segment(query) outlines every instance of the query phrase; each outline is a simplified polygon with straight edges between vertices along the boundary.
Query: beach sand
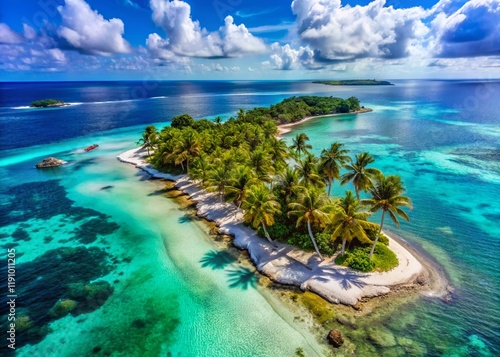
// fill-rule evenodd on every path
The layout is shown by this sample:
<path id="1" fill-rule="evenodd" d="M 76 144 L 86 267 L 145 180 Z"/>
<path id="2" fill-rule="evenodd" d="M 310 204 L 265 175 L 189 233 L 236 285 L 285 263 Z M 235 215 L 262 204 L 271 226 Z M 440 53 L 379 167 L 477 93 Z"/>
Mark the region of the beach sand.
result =
<path id="1" fill-rule="evenodd" d="M 299 121 L 288 124 L 279 125 L 278 128 L 278 135 L 280 136 L 293 130 L 291 129 L 296 126 L 312 119 L 337 116 L 346 115 L 358 114 L 372 112 L 373 110 L 369 108 L 363 108 L 358 111 L 353 112 L 349 113 L 345 113 L 331 114 L 315 116 L 311 116 L 304 118 Z"/>
<path id="2" fill-rule="evenodd" d="M 435 263 L 430 261 L 413 249 L 406 249 L 407 243 L 388 234 L 389 247 L 398 257 L 399 265 L 390 271 L 386 272 L 362 273 L 349 268 L 336 265 L 330 257 L 321 262 L 314 253 L 304 252 L 290 245 L 279 243 L 275 247 L 257 235 L 256 231 L 243 224 L 243 211 L 230 202 L 220 202 L 218 195 L 206 192 L 199 184 L 193 181 L 186 175 L 172 175 L 159 172 L 145 161 L 147 154 L 143 148 L 136 148 L 117 156 L 120 161 L 131 164 L 148 173 L 153 178 L 175 181 L 175 187 L 190 196 L 195 201 L 198 215 L 216 223 L 221 233 L 233 236 L 233 243 L 237 248 L 247 250 L 251 259 L 258 271 L 278 283 L 298 286 L 302 289 L 314 292 L 331 302 L 347 305 L 356 305 L 361 299 L 385 295 L 404 286 L 421 286 L 427 296 L 445 297 L 449 293 L 446 279 Z"/>

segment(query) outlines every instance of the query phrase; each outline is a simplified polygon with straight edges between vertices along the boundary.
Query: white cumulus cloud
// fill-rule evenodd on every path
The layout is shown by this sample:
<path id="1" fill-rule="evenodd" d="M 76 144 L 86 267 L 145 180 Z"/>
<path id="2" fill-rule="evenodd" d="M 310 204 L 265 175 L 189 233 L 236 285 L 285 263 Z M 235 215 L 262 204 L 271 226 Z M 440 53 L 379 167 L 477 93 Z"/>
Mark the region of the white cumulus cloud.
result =
<path id="1" fill-rule="evenodd" d="M 210 32 L 200 26 L 199 22 L 191 18 L 191 8 L 189 4 L 183 1 L 177 0 L 151 0 L 150 4 L 153 11 L 153 22 L 164 30 L 167 36 L 163 43 L 163 48 L 180 56 L 206 58 L 239 57 L 246 55 L 260 54 L 266 51 L 266 46 L 263 40 L 252 35 L 244 24 L 236 25 L 232 16 L 226 16 L 224 26 L 220 27 L 218 31 Z"/>
<path id="2" fill-rule="evenodd" d="M 92 10 L 88 4 L 82 0 L 66 0 L 65 6 L 59 6 L 58 10 L 62 18 L 62 24 L 57 31 L 58 35 L 66 40 L 70 46 L 84 53 L 98 55 L 108 55 L 118 53 L 127 53 L 131 51 L 129 43 L 122 37 L 124 33 L 124 24 L 122 20 L 115 18 L 107 20 L 100 14 L 96 11 Z"/>
<path id="3" fill-rule="evenodd" d="M 317 51 L 317 57 L 326 61 L 347 61 L 365 57 L 382 58 L 401 58 L 409 55 L 409 48 L 417 37 L 425 35 L 428 30 L 421 20 L 426 15 L 426 11 L 420 7 L 415 7 L 404 9 L 395 9 L 391 6 L 385 7 L 386 0 L 375 0 L 365 6 L 358 6 L 343 5 L 340 0 L 293 0 L 292 9 L 297 18 L 298 33 L 302 41 Z"/>
<path id="4" fill-rule="evenodd" d="M 434 38 L 430 47 L 435 56 L 452 58 L 500 55 L 500 0 L 470 0 L 457 10 L 453 12 L 449 13 L 442 11 L 437 12 L 432 22 L 432 31 Z"/>

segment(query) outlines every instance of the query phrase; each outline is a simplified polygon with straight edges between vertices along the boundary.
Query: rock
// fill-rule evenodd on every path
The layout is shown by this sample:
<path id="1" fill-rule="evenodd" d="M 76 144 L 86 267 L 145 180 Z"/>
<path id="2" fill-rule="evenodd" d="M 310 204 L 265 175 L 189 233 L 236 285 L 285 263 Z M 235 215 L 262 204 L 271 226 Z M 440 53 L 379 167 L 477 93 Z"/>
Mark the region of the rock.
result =
<path id="1" fill-rule="evenodd" d="M 16 332 L 22 332 L 32 327 L 33 326 L 33 322 L 31 320 L 29 316 L 22 316 L 17 318 L 15 323 L 16 327 Z"/>
<path id="2" fill-rule="evenodd" d="M 327 337 L 329 343 L 336 348 L 339 348 L 344 342 L 340 331 L 335 329 L 334 329 L 330 331 Z"/>
<path id="3" fill-rule="evenodd" d="M 62 165 L 66 163 L 65 161 L 57 159 L 53 157 L 50 157 L 43 160 L 35 166 L 37 167 L 35 168 L 41 168 L 54 167 Z"/>

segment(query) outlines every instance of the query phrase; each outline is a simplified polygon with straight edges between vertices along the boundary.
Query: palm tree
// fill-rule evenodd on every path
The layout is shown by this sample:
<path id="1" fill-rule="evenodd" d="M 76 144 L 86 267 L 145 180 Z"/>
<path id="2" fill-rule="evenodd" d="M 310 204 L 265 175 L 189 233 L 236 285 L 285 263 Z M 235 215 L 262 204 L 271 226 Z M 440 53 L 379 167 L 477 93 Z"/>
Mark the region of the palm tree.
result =
<path id="1" fill-rule="evenodd" d="M 148 156 L 150 156 L 150 148 L 154 149 L 154 146 L 158 140 L 158 133 L 155 126 L 147 126 L 142 134 L 142 137 L 136 142 L 137 146 L 142 144 L 143 148 L 147 148 Z"/>
<path id="2" fill-rule="evenodd" d="M 401 217 L 407 221 L 410 221 L 407 213 L 398 207 L 408 207 L 412 209 L 411 199 L 409 197 L 401 195 L 406 191 L 400 177 L 396 175 L 392 175 L 385 177 L 381 175 L 377 178 L 377 182 L 373 188 L 369 191 L 371 195 L 370 199 L 363 200 L 364 203 L 370 205 L 373 213 L 382 209 L 382 216 L 379 230 L 370 252 L 370 259 L 371 259 L 380 235 L 383 227 L 385 215 L 388 212 L 394 223 L 399 227 L 400 225 L 397 215 Z"/>
<path id="3" fill-rule="evenodd" d="M 184 164 L 182 163 L 186 162 L 186 172 L 189 173 L 189 164 L 191 159 L 199 156 L 201 149 L 202 145 L 199 139 L 197 132 L 193 130 L 189 130 L 177 143 L 174 149 L 174 151 L 170 154 L 176 165 L 180 164 L 184 170 Z"/>
<path id="4" fill-rule="evenodd" d="M 301 187 L 297 201 L 288 204 L 289 209 L 288 216 L 297 216 L 297 221 L 296 225 L 297 227 L 303 222 L 307 223 L 308 232 L 316 252 L 321 260 L 324 260 L 319 250 L 314 236 L 312 232 L 311 225 L 322 226 L 328 221 L 328 212 L 331 207 L 331 203 L 330 199 L 322 189 L 311 187 Z"/>
<path id="5" fill-rule="evenodd" d="M 342 239 L 342 247 L 341 254 L 345 254 L 345 248 L 346 242 L 356 238 L 360 241 L 366 243 L 371 243 L 371 241 L 367 235 L 366 230 L 369 229 L 374 229 L 378 226 L 374 223 L 368 222 L 367 219 L 371 214 L 370 212 L 360 211 L 361 207 L 360 201 L 357 200 L 353 195 L 351 191 L 347 191 L 345 196 L 337 201 L 335 205 L 335 210 L 327 227 L 326 230 L 331 232 L 331 239 L 334 240 L 340 236 Z"/>
<path id="6" fill-rule="evenodd" d="M 274 225 L 274 215 L 281 213 L 281 208 L 279 203 L 273 193 L 264 185 L 260 184 L 261 185 L 253 185 L 248 189 L 246 197 L 241 205 L 245 211 L 244 216 L 245 221 L 251 223 L 254 228 L 257 228 L 261 224 L 265 235 L 269 242 L 275 245 L 273 241 L 270 237 L 266 227 Z"/>
<path id="7" fill-rule="evenodd" d="M 328 183 L 328 195 L 330 196 L 332 184 L 334 179 L 340 179 L 340 170 L 346 163 L 350 161 L 350 158 L 347 154 L 349 150 L 343 149 L 344 145 L 335 141 L 331 146 L 329 150 L 325 149 L 321 152 L 320 161 L 320 165 L 322 173 L 326 176 L 326 179 Z"/>
<path id="8" fill-rule="evenodd" d="M 213 170 L 209 171 L 208 175 L 207 184 L 207 191 L 217 192 L 219 195 L 221 204 L 223 201 L 224 195 L 226 188 L 230 183 L 231 178 L 230 171 L 230 167 L 226 165 L 220 163 L 216 163 Z"/>
<path id="9" fill-rule="evenodd" d="M 270 181 L 270 177 L 273 173 L 273 168 L 270 164 L 271 160 L 270 157 L 266 151 L 265 151 L 260 147 L 250 153 L 249 162 L 249 166 L 253 168 L 260 179 L 264 181 Z"/>
<path id="10" fill-rule="evenodd" d="M 203 185 L 208 178 L 208 174 L 211 168 L 211 165 L 209 156 L 203 153 L 197 157 L 193 160 L 191 169 L 190 170 L 190 176 L 195 180 L 200 180 Z"/>
<path id="11" fill-rule="evenodd" d="M 244 166 L 239 166 L 231 172 L 231 178 L 229 183 L 226 187 L 226 191 L 235 194 L 234 203 L 240 208 L 244 199 L 246 195 L 247 190 L 251 184 L 256 180 L 252 172 L 248 167 Z"/>
<path id="12" fill-rule="evenodd" d="M 282 140 L 273 137 L 269 139 L 270 145 L 268 146 L 270 155 L 273 162 L 277 169 L 278 168 L 282 167 L 286 164 L 286 160 L 289 156 L 287 144 Z"/>
<path id="13" fill-rule="evenodd" d="M 300 175 L 297 169 L 290 167 L 286 167 L 284 171 L 280 173 L 277 177 L 277 185 L 279 188 L 282 195 L 287 203 L 291 199 L 299 185 Z"/>
<path id="14" fill-rule="evenodd" d="M 351 171 L 346 173 L 341 177 L 341 186 L 351 181 L 353 182 L 356 194 L 357 199 L 359 200 L 359 191 L 361 190 L 365 191 L 371 189 L 373 186 L 373 181 L 377 176 L 381 174 L 380 170 L 373 168 L 367 168 L 366 166 L 374 162 L 374 158 L 368 153 L 365 152 L 358 155 L 356 155 L 356 159 L 355 163 L 348 164 L 344 167 Z"/>
<path id="15" fill-rule="evenodd" d="M 312 154 L 308 153 L 306 157 L 302 160 L 299 160 L 295 167 L 301 177 L 301 183 L 303 186 L 312 185 L 318 187 L 323 187 L 324 185 L 323 180 L 319 174 L 318 176 L 318 159 Z"/>
<path id="16" fill-rule="evenodd" d="M 300 159 L 302 153 L 307 153 L 309 149 L 313 149 L 311 145 L 305 142 L 309 141 L 309 137 L 304 133 L 300 133 L 292 140 L 292 144 L 290 147 L 291 149 L 296 151 Z"/>

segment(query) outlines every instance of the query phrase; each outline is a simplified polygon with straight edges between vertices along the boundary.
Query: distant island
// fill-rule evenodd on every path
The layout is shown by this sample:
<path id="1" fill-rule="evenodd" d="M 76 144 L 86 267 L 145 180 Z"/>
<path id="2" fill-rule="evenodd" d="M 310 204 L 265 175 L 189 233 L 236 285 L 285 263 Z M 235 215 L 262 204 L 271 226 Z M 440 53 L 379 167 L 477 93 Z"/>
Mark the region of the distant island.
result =
<path id="1" fill-rule="evenodd" d="M 316 81 L 312 82 L 314 83 L 337 86 L 358 85 L 395 85 L 387 81 L 369 80 L 335 80 L 333 81 Z"/>
<path id="2" fill-rule="evenodd" d="M 38 108 L 57 107 L 66 106 L 71 105 L 63 101 L 54 99 L 44 99 L 42 100 L 33 101 L 30 105 L 30 107 Z"/>

